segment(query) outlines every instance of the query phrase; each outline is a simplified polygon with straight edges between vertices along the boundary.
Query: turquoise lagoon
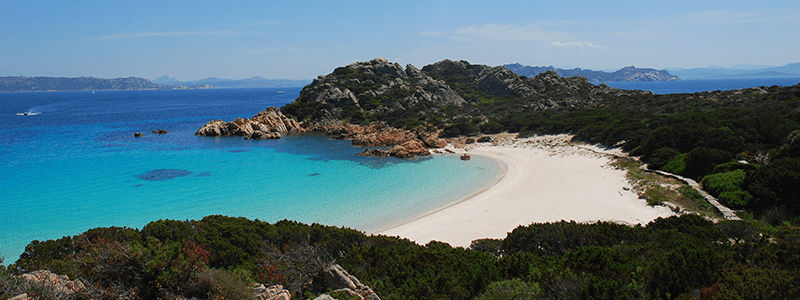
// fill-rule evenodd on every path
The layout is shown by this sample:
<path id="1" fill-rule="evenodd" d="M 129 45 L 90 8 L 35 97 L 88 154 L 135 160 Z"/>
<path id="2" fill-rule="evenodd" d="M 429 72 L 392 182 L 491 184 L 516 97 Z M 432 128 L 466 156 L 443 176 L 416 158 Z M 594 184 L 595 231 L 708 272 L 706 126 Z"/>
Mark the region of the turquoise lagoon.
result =
<path id="1" fill-rule="evenodd" d="M 229 121 L 237 117 L 249 117 L 270 106 L 280 107 L 296 98 L 301 89 L 283 88 L 284 94 L 276 89 L 227 89 L 207 90 L 14 93 L 0 94 L 0 254 L 13 264 L 31 240 L 45 240 L 80 234 L 90 228 L 116 226 L 139 228 L 157 219 L 197 219 L 214 214 L 242 217 L 272 222 L 284 219 L 352 228 L 367 232 L 374 232 L 411 219 L 464 197 L 493 183 L 502 171 L 496 161 L 480 157 L 464 162 L 452 153 L 412 160 L 357 156 L 361 149 L 350 146 L 349 141 L 331 140 L 324 136 L 290 135 L 278 140 L 246 140 L 234 137 L 216 138 L 194 136 L 194 132 L 205 123 L 217 118 Z M 153 129 L 168 129 L 168 134 L 150 134 Z M 42 113 L 37 115 L 19 116 L 21 112 Z M 135 138 L 134 132 L 143 132 L 145 137 Z"/>

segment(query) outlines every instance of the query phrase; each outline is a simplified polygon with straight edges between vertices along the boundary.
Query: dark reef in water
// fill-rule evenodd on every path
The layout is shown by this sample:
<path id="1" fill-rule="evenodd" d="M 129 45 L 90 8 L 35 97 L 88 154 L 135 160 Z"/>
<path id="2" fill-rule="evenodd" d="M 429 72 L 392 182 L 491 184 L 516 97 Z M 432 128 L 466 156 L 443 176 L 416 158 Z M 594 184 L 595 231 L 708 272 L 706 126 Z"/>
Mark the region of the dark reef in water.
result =
<path id="1" fill-rule="evenodd" d="M 151 170 L 146 173 L 138 175 L 136 177 L 143 180 L 152 181 L 158 181 L 171 179 L 190 175 L 192 172 L 191 171 L 176 169 L 157 169 L 155 170 Z"/>

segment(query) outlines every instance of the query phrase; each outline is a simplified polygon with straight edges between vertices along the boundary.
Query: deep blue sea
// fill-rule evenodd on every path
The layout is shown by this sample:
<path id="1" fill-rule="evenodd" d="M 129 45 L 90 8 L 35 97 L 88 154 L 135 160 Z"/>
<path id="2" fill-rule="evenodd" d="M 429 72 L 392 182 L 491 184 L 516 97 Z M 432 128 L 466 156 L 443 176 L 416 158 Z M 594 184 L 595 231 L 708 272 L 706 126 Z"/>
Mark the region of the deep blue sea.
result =
<path id="1" fill-rule="evenodd" d="M 764 86 L 768 87 L 773 85 L 784 86 L 791 86 L 800 83 L 800 77 L 795 78 L 765 78 L 743 79 L 718 79 L 696 80 L 666 81 L 634 82 L 605 82 L 609 86 L 622 89 L 629 89 L 636 90 L 651 91 L 656 94 L 693 93 L 706 91 L 727 90 L 741 89 L 755 87 Z"/>
<path id="2" fill-rule="evenodd" d="M 324 136 L 290 135 L 277 140 L 245 140 L 239 137 L 197 137 L 193 133 L 207 122 L 218 118 L 227 121 L 240 117 L 248 118 L 270 106 L 280 107 L 296 99 L 301 89 L 284 89 L 284 94 L 275 89 L 221 89 L 209 90 L 0 93 L 0 254 L 13 264 L 31 240 L 55 239 L 78 234 L 95 227 L 122 226 L 140 228 L 157 219 L 197 219 L 214 214 L 239 216 L 271 222 L 285 219 L 353 228 L 369 232 L 379 230 L 455 201 L 494 182 L 502 167 L 495 161 L 477 156 L 466 162 L 454 154 L 411 160 L 357 156 L 362 148 L 351 147 L 349 141 L 331 140 Z M 155 129 L 164 129 L 170 132 L 162 135 L 149 133 Z M 27 111 L 41 114 L 22 116 L 16 114 Z M 134 138 L 135 131 L 145 133 L 144 137 Z"/>

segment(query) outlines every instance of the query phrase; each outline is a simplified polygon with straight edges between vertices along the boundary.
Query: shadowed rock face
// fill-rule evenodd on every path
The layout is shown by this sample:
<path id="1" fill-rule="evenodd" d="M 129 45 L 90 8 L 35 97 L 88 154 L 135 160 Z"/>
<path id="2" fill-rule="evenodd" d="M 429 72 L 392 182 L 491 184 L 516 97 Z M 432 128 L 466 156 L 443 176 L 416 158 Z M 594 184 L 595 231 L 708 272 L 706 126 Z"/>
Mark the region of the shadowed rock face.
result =
<path id="1" fill-rule="evenodd" d="M 137 178 L 148 181 L 159 181 L 171 179 L 190 175 L 192 172 L 191 171 L 176 169 L 155 169 L 157 170 L 152 170 L 140 175 L 136 175 Z"/>

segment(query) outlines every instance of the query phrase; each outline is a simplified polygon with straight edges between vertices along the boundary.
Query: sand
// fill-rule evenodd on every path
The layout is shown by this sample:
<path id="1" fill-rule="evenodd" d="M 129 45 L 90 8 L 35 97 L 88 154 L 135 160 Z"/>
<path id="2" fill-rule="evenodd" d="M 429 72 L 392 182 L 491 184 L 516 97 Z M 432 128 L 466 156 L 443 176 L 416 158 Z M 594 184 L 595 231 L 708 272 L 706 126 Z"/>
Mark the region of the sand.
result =
<path id="1" fill-rule="evenodd" d="M 571 135 L 541 136 L 519 140 L 507 135 L 496 137 L 493 143 L 469 144 L 465 149 L 447 146 L 458 153 L 440 155 L 458 155 L 465 152 L 471 155 L 479 155 L 491 158 L 505 166 L 505 175 L 493 186 L 413 220 L 376 233 L 407 238 L 420 244 L 425 244 L 432 240 L 446 242 L 455 247 L 468 247 L 472 240 L 484 238 L 503 238 L 516 227 L 533 223 L 573 220 L 577 222 L 613 221 L 628 224 L 645 224 L 654 219 L 675 215 L 669 208 L 660 206 L 650 207 L 632 191 L 624 172 L 609 165 L 614 154 L 625 155 L 621 152 L 602 149 L 595 146 L 570 143 Z"/>

